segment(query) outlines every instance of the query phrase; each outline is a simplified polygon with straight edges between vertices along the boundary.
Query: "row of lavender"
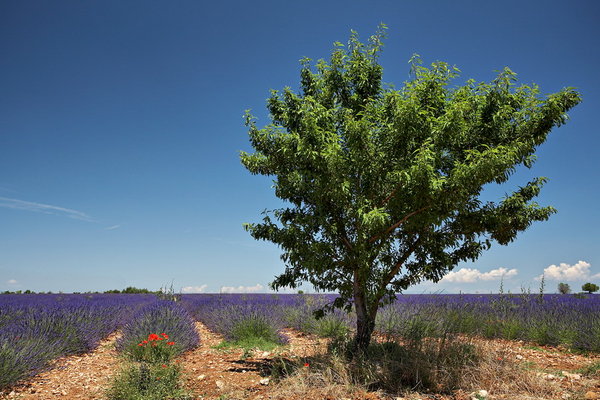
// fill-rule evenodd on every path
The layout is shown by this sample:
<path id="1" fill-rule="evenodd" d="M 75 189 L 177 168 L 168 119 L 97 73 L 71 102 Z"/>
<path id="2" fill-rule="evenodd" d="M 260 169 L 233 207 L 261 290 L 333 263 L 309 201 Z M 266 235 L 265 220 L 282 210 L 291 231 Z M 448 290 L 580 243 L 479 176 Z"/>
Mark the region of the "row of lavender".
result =
<path id="1" fill-rule="evenodd" d="M 451 333 L 461 333 L 492 338 L 520 339 L 546 345 L 563 345 L 573 349 L 600 352 L 600 295 L 589 295 L 582 297 L 567 295 L 449 295 L 436 294 L 432 295 L 400 295 L 396 302 L 380 310 L 375 330 L 385 335 L 409 337 L 422 336 L 439 336 Z M 235 340 L 235 333 L 250 321 L 263 327 L 267 325 L 272 333 L 288 327 L 325 336 L 339 336 L 347 333 L 352 329 L 353 316 L 338 311 L 322 320 L 316 320 L 312 314 L 314 310 L 333 300 L 334 296 L 329 295 L 259 294 L 201 294 L 183 296 L 181 301 L 194 317 L 202 321 L 211 329 L 221 333 L 229 340 Z"/>
<path id="2" fill-rule="evenodd" d="M 118 295 L 112 294 L 74 295 L 56 294 L 35 294 L 31 295 L 0 295 L 0 389 L 10 386 L 19 380 L 35 374 L 47 367 L 50 361 L 62 356 L 90 351 L 104 338 L 118 329 L 122 329 L 123 334 L 118 343 L 119 350 L 125 350 L 138 343 L 151 332 L 170 332 L 177 352 L 184 351 L 196 345 L 198 341 L 193 322 L 187 312 L 173 302 L 161 300 L 154 295 L 126 294 Z"/>
<path id="3" fill-rule="evenodd" d="M 600 296 L 596 295 L 579 296 L 573 295 L 536 295 L 526 294 L 518 295 L 502 294 L 480 295 L 409 295 L 399 296 L 398 301 L 382 310 L 378 318 L 377 329 L 384 334 L 406 336 L 413 334 L 416 329 L 430 335 L 442 335 L 446 333 L 462 333 L 487 337 L 529 341 L 543 345 L 561 345 L 578 350 L 600 352 Z"/>
<path id="4" fill-rule="evenodd" d="M 338 310 L 322 319 L 316 320 L 313 314 L 315 310 L 332 301 L 334 297 L 330 295 L 270 294 L 191 294 L 181 296 L 183 306 L 198 320 L 202 322 L 211 330 L 221 334 L 229 341 L 237 342 L 249 336 L 259 336 L 274 343 L 284 344 L 288 339 L 280 332 L 287 327 L 322 336 L 339 336 L 348 332 L 352 323 L 352 316 Z"/>

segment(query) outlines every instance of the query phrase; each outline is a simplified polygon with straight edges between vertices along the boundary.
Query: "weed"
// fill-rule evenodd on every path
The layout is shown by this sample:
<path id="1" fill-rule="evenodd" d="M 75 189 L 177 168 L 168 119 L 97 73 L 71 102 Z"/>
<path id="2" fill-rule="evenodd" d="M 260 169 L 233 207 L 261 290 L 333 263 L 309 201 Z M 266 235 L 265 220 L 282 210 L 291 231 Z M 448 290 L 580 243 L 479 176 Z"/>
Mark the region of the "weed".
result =
<path id="1" fill-rule="evenodd" d="M 588 365 L 577 370 L 575 372 L 583 375 L 590 376 L 599 376 L 600 374 L 600 362 L 595 362 L 595 363 Z"/>
<path id="2" fill-rule="evenodd" d="M 115 378 L 112 383 L 106 394 L 109 400 L 162 400 L 166 399 L 177 400 L 187 400 L 192 398 L 181 386 L 180 381 L 181 371 L 177 365 L 155 365 L 143 363 L 138 363 L 125 366 Z"/>

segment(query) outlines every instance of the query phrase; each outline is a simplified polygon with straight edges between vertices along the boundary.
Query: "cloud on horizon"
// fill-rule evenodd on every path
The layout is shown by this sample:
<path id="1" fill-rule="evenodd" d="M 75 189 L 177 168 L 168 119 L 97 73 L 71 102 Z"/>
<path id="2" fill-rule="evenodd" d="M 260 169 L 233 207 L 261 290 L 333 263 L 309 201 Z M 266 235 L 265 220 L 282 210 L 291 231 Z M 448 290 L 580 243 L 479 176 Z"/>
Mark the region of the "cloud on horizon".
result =
<path id="1" fill-rule="evenodd" d="M 593 275 L 590 270 L 591 264 L 585 261 L 580 260 L 575 264 L 571 265 L 566 263 L 561 263 L 558 265 L 551 265 L 544 269 L 543 274 L 535 278 L 535 280 L 540 281 L 543 277 L 548 280 L 563 281 L 578 281 L 587 280 L 593 278 L 600 278 L 600 273 Z"/>
<path id="2" fill-rule="evenodd" d="M 221 287 L 220 292 L 223 293 L 257 293 L 262 291 L 265 289 L 262 285 L 258 284 L 254 285 L 256 286 L 240 286 L 236 287 L 226 286 Z"/>
<path id="3" fill-rule="evenodd" d="M 0 207 L 36 212 L 67 217 L 88 222 L 95 222 L 92 217 L 80 211 L 57 206 L 40 203 L 26 201 L 12 198 L 0 197 Z"/>
<path id="4" fill-rule="evenodd" d="M 451 271 L 439 282 L 468 283 L 472 283 L 480 281 L 488 281 L 499 280 L 505 278 L 510 278 L 515 276 L 519 273 L 517 269 L 509 269 L 502 267 L 486 272 L 481 272 L 477 269 L 463 268 L 457 271 Z"/>
<path id="5" fill-rule="evenodd" d="M 17 284 L 18 282 L 17 280 L 13 279 L 9 279 L 7 282 L 8 284 L 13 285 Z"/>
<path id="6" fill-rule="evenodd" d="M 203 293 L 207 287 L 209 285 L 203 284 L 205 285 L 195 286 L 187 286 L 182 288 L 181 291 L 183 293 Z"/>

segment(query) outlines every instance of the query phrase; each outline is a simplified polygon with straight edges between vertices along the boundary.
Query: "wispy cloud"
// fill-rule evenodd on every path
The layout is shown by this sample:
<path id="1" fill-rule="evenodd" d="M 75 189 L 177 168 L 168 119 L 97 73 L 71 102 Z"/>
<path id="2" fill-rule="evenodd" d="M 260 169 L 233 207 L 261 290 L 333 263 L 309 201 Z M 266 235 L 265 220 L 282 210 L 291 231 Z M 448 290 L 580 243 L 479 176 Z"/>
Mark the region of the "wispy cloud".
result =
<path id="1" fill-rule="evenodd" d="M 225 286 L 221 287 L 220 292 L 223 293 L 255 293 L 260 292 L 264 290 L 263 286 L 259 284 L 254 285 L 256 286 L 237 286 L 239 287 Z"/>
<path id="2" fill-rule="evenodd" d="M 92 217 L 83 212 L 75 210 L 57 206 L 46 204 L 26 201 L 12 198 L 0 197 L 0 207 L 36 212 L 55 215 L 63 216 L 88 222 L 95 222 Z"/>
<path id="3" fill-rule="evenodd" d="M 203 293 L 205 289 L 206 289 L 208 285 L 204 284 L 205 285 L 195 286 L 187 286 L 182 288 L 181 291 L 183 293 Z"/>
<path id="4" fill-rule="evenodd" d="M 117 224 L 118 225 L 113 225 L 105 228 L 105 230 L 113 230 L 117 229 L 121 227 L 121 225 Z"/>
<path id="5" fill-rule="evenodd" d="M 10 279 L 6 282 L 11 285 L 15 285 L 19 282 L 18 281 L 14 279 Z"/>
<path id="6" fill-rule="evenodd" d="M 572 265 L 565 263 L 561 263 L 558 265 L 551 265 L 544 269 L 543 274 L 535 278 L 536 280 L 540 281 L 543 275 L 545 279 L 559 281 L 580 281 L 592 278 L 600 278 L 600 273 L 598 274 L 592 275 L 590 270 L 591 264 L 585 261 L 580 261 Z"/>
<path id="7" fill-rule="evenodd" d="M 457 271 L 451 271 L 440 281 L 444 282 L 467 283 L 471 283 L 479 281 L 488 281 L 499 280 L 503 278 L 510 278 L 515 276 L 519 273 L 517 269 L 509 269 L 502 267 L 500 268 L 494 269 L 487 272 L 481 272 L 477 269 L 463 268 Z"/>

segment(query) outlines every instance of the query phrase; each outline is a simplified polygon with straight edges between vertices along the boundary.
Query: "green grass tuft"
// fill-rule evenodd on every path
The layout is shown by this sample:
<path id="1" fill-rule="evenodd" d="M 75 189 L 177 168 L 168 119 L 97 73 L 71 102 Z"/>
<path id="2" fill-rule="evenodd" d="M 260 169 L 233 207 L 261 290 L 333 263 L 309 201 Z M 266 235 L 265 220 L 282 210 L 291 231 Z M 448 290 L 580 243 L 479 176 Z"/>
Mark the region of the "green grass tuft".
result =
<path id="1" fill-rule="evenodd" d="M 180 383 L 181 372 L 179 367 L 175 365 L 159 364 L 155 365 L 143 363 L 137 363 L 128 365 L 122 369 L 113 381 L 111 386 L 107 391 L 106 395 L 109 400 L 191 400 L 193 397 L 188 394 L 182 387 Z"/>

